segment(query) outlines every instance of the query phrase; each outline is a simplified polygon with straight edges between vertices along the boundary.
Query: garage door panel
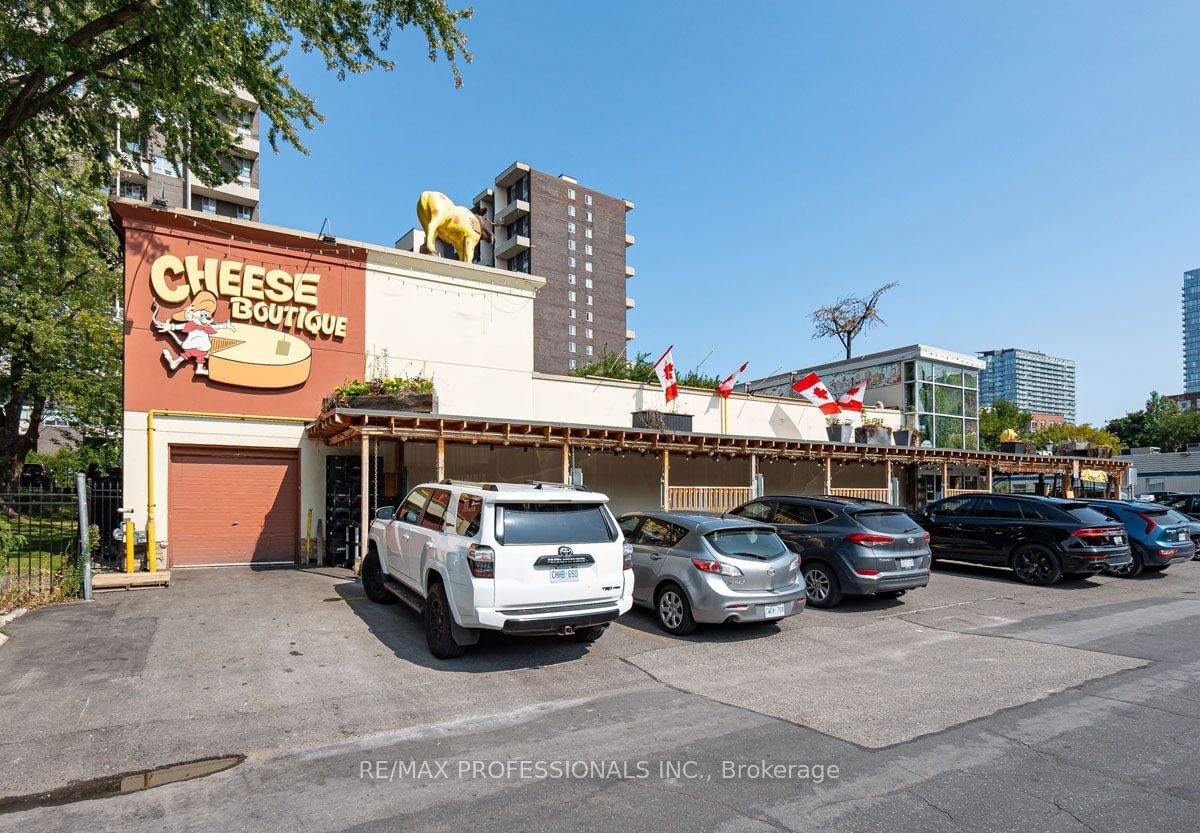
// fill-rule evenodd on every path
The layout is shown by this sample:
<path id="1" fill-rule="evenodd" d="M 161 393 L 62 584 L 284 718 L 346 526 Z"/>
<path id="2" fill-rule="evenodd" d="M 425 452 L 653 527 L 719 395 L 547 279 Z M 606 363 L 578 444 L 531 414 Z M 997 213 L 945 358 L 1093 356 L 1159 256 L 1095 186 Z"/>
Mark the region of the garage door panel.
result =
<path id="1" fill-rule="evenodd" d="M 299 458 L 295 450 L 186 446 L 170 447 L 169 492 L 169 553 L 172 565 L 190 565 L 292 561 L 296 558 L 299 522 Z"/>

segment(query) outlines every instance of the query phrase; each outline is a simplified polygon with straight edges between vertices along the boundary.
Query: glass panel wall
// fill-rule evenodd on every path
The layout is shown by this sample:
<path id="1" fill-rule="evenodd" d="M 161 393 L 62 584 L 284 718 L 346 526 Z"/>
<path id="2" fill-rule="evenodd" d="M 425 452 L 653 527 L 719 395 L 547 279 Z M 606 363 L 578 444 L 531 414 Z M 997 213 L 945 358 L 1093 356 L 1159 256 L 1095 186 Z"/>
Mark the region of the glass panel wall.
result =
<path id="1" fill-rule="evenodd" d="M 932 361 L 915 360 L 906 362 L 904 370 L 905 408 L 910 423 L 914 421 L 923 438 L 936 447 L 978 450 L 978 372 Z"/>

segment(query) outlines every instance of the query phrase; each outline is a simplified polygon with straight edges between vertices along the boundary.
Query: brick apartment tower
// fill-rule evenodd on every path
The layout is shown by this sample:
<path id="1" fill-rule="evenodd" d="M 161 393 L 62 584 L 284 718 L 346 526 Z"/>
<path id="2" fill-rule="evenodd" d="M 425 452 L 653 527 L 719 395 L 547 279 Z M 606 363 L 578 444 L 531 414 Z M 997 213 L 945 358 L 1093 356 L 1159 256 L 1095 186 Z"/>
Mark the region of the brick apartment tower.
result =
<path id="1" fill-rule="evenodd" d="M 495 186 L 477 195 L 473 203 L 484 206 L 496 226 L 496 245 L 483 244 L 476 260 L 487 265 L 539 275 L 547 281 L 535 300 L 534 368 L 538 373 L 565 374 L 609 350 L 625 356 L 626 344 L 635 334 L 627 328 L 627 311 L 635 305 L 627 295 L 627 281 L 635 272 L 627 263 L 626 250 L 635 240 L 626 230 L 626 213 L 634 208 L 632 202 L 601 193 L 565 175 L 553 176 L 516 161 L 495 178 Z"/>
<path id="2" fill-rule="evenodd" d="M 140 166 L 123 162 L 117 173 L 113 193 L 117 196 L 151 202 L 162 208 L 183 208 L 254 221 L 259 220 L 260 186 L 259 130 L 259 105 L 247 91 L 237 90 L 231 96 L 230 117 L 237 136 L 237 151 L 228 166 L 229 182 L 213 185 L 202 182 L 187 168 L 176 169 L 161 154 L 161 144 L 155 136 L 143 137 L 126 135 L 118 125 L 115 141 L 131 155 L 141 157 Z"/>

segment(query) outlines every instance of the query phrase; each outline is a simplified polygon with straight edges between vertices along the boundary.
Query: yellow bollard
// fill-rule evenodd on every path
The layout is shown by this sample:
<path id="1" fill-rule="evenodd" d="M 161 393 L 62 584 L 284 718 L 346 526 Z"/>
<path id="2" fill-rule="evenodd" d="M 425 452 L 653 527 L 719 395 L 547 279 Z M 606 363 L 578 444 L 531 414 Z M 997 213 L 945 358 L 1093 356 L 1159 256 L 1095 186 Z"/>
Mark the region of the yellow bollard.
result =
<path id="1" fill-rule="evenodd" d="M 310 507 L 307 511 L 305 538 L 305 560 L 306 564 L 312 560 L 312 521 L 313 511 Z"/>
<path id="2" fill-rule="evenodd" d="M 124 526 L 125 542 L 125 573 L 131 573 L 135 572 L 135 538 L 134 525 L 132 519 L 127 519 Z"/>

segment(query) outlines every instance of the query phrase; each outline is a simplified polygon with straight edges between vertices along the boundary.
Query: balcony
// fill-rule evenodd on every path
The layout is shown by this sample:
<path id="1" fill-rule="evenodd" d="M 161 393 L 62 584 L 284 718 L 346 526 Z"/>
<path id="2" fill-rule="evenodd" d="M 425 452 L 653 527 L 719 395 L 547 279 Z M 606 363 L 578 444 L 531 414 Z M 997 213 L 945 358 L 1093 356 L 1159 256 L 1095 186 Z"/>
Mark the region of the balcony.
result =
<path id="1" fill-rule="evenodd" d="M 624 211 L 628 212 L 634 209 L 635 205 L 632 201 L 625 199 L 627 200 L 623 200 L 624 206 Z"/>
<path id="2" fill-rule="evenodd" d="M 635 340 L 635 331 L 631 329 L 626 329 L 625 336 L 627 342 Z"/>
<path id="3" fill-rule="evenodd" d="M 635 302 L 633 298 L 626 297 L 625 302 L 625 306 L 627 310 L 635 308 Z"/>
<path id="4" fill-rule="evenodd" d="M 499 175 L 495 178 L 495 184 L 497 188 L 505 188 L 530 173 L 531 169 L 528 164 L 520 162 L 515 162 Z"/>
<path id="5" fill-rule="evenodd" d="M 627 233 L 625 236 L 625 246 L 628 247 L 634 245 L 635 241 L 635 236 Z"/>
<path id="6" fill-rule="evenodd" d="M 519 218 L 530 214 L 530 202 L 518 199 L 506 205 L 495 215 L 495 226 L 504 226 Z"/>
<path id="7" fill-rule="evenodd" d="M 625 268 L 625 275 L 627 279 L 633 278 L 635 275 L 635 268 L 632 266 L 627 264 Z"/>
<path id="8" fill-rule="evenodd" d="M 217 186 L 211 186 L 194 179 L 192 183 L 192 190 L 195 195 L 229 200 L 239 204 L 256 205 L 259 201 L 259 188 L 251 183 L 238 181 L 227 183 Z"/>
<path id="9" fill-rule="evenodd" d="M 499 259 L 507 260 L 531 248 L 530 237 L 522 235 L 514 235 L 513 237 L 500 241 L 495 250 L 495 257 Z"/>

